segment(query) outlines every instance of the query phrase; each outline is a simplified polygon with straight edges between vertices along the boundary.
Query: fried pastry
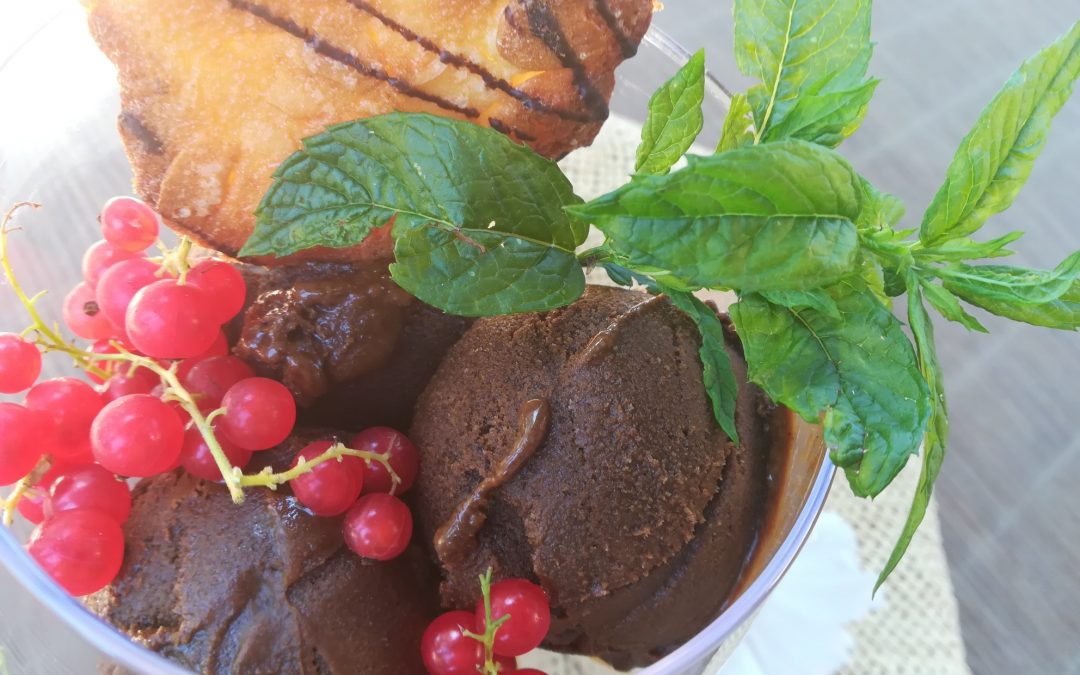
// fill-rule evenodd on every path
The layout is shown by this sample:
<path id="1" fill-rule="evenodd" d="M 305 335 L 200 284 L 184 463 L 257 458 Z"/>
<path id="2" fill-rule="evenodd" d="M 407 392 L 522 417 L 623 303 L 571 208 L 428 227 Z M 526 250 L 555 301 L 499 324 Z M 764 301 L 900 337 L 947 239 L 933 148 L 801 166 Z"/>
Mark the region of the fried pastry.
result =
<path id="1" fill-rule="evenodd" d="M 118 66 L 121 86 L 120 131 L 134 169 L 136 190 L 177 230 L 214 249 L 235 256 L 254 226 L 254 210 L 268 186 L 275 167 L 300 146 L 300 140 L 335 123 L 392 111 L 430 112 L 486 124 L 552 158 L 591 142 L 606 117 L 617 64 L 633 54 L 651 19 L 652 0 L 117 0 L 85 0 L 92 33 L 104 52 Z M 385 237 L 354 250 L 306 252 L 308 258 L 356 258 L 384 253 L 389 246 Z"/>

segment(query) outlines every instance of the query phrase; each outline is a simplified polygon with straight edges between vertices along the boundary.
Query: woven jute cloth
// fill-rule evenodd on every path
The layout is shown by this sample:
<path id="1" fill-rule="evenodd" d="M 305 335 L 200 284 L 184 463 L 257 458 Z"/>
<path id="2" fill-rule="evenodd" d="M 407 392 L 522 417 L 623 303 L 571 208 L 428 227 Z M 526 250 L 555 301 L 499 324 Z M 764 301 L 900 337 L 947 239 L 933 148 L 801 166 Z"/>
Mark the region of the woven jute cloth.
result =
<path id="1" fill-rule="evenodd" d="M 756 645 L 783 646 L 784 657 L 755 661 L 753 657 L 735 658 L 725 667 L 721 656 L 706 666 L 705 673 L 784 675 L 812 675 L 819 672 L 848 675 L 965 675 L 970 672 L 966 665 L 956 606 L 942 543 L 936 504 L 932 502 L 903 562 L 871 601 L 873 582 L 889 554 L 907 516 L 918 473 L 918 462 L 914 460 L 889 489 L 874 501 L 855 499 L 841 474 L 836 477 L 818 529 L 846 530 L 848 537 L 816 532 L 793 566 L 793 572 L 765 602 L 761 616 L 772 609 L 768 603 L 784 601 L 795 606 L 777 624 L 775 611 L 768 625 L 751 626 L 742 649 Z M 624 184 L 632 167 L 640 126 L 614 116 L 591 147 L 571 154 L 562 164 L 579 194 L 587 199 Z M 614 672 L 594 660 L 541 653 L 528 656 L 525 662 L 554 675 L 596 675 Z M 809 654 L 812 643 L 836 641 L 827 663 Z M 834 555 L 843 562 L 814 566 L 812 559 Z M 837 622 L 835 606 L 843 604 L 849 617 Z M 801 564 L 814 572 L 798 576 L 794 570 Z M 800 644 L 808 646 L 805 657 L 799 653 Z M 816 536 L 826 540 L 814 545 Z M 804 607 L 796 606 L 805 597 Z"/>

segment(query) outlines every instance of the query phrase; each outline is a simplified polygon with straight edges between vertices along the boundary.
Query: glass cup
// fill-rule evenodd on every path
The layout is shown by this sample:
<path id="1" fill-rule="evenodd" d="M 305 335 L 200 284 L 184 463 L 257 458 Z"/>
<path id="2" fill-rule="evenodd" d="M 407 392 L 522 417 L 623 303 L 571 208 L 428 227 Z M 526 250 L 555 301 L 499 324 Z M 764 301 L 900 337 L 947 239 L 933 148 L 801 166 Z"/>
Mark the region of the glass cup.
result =
<path id="1" fill-rule="evenodd" d="M 119 102 L 115 71 L 89 38 L 82 10 L 70 1 L 50 11 L 20 47 L 0 67 L 0 89 L 6 96 L 0 110 L 0 206 L 27 199 L 44 204 L 40 212 L 20 214 L 24 229 L 11 237 L 10 252 L 23 285 L 28 291 L 70 289 L 80 278 L 77 255 L 99 236 L 95 215 L 106 198 L 131 192 L 131 174 L 115 128 Z M 0 656 L 11 672 L 54 675 L 92 671 L 176 674 L 187 672 L 135 643 L 99 619 L 50 580 L 22 549 L 28 527 L 0 528 L 0 559 L 8 572 L 1 573 Z M 641 672 L 656 675 L 714 673 L 742 638 L 757 610 L 796 557 L 822 508 L 833 473 L 818 427 L 792 418 L 790 453 L 773 467 L 770 478 L 774 492 L 773 507 L 735 595 L 719 617 L 675 651 Z M 593 146 L 574 152 L 561 163 L 581 196 L 589 198 L 623 184 L 633 169 L 634 153 L 650 94 L 686 61 L 688 53 L 655 28 L 648 33 L 636 56 L 619 67 L 611 117 Z M 709 152 L 717 140 L 729 99 L 717 81 L 709 79 L 706 88 L 701 152 Z M 25 324 L 25 317 L 11 293 L 0 289 L 0 330 L 15 330 Z M 47 320 L 59 319 L 59 298 L 53 295 L 39 306 Z M 47 359 L 46 377 L 73 373 L 57 357 Z M 557 668 L 559 660 L 574 658 L 541 653 L 532 662 Z M 594 660 L 580 660 L 577 671 L 614 672 Z"/>

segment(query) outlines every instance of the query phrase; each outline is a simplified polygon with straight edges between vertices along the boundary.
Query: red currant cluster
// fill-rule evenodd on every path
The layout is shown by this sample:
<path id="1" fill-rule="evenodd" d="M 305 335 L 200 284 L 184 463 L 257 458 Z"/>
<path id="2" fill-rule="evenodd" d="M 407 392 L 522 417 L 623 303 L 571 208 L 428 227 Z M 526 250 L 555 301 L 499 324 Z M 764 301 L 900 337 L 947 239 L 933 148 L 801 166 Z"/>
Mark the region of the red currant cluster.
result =
<path id="1" fill-rule="evenodd" d="M 395 495 L 406 491 L 414 483 L 419 467 L 419 456 L 415 447 L 404 434 L 387 427 L 374 427 L 361 431 L 346 447 L 363 453 L 385 457 L 390 470 L 382 463 L 345 455 L 337 461 L 323 461 L 290 481 L 294 495 L 304 506 L 317 515 L 335 516 L 345 512 L 344 537 L 349 548 L 362 557 L 387 561 L 403 553 L 411 538 L 413 527 L 412 515 L 406 504 Z M 296 470 L 331 451 L 333 443 L 319 440 L 306 446 L 297 456 L 292 467 Z"/>
<path id="2" fill-rule="evenodd" d="M 422 637 L 421 647 L 424 664 L 431 675 L 460 675 L 480 673 L 527 675 L 545 675 L 535 668 L 516 669 L 516 659 L 538 647 L 546 636 L 550 625 L 550 607 L 546 593 L 538 586 L 524 579 L 510 578 L 491 584 L 491 570 L 480 579 L 483 598 L 478 603 L 475 612 L 453 611 L 442 614 L 429 625 Z"/>
<path id="3" fill-rule="evenodd" d="M 156 261 L 146 257 L 146 248 L 158 238 L 159 217 L 141 201 L 125 197 L 109 200 L 99 219 L 105 239 L 91 246 L 83 261 L 84 280 L 71 291 L 64 303 L 64 321 L 74 334 L 96 342 L 87 350 L 79 349 L 46 324 L 15 280 L 5 248 L 11 211 L 0 226 L 0 263 L 7 280 L 34 322 L 22 335 L 0 333 L 0 393 L 27 392 L 22 404 L 0 402 L 0 485 L 16 485 L 3 505 L 6 524 L 15 508 L 37 527 L 29 542 L 29 552 L 53 578 L 75 596 L 94 592 L 111 582 L 121 567 L 124 543 L 121 528 L 131 509 L 131 494 L 123 478 L 152 476 L 181 467 L 198 478 L 224 481 L 237 502 L 245 486 L 275 487 L 290 480 L 297 498 L 317 515 L 345 513 L 345 540 L 362 556 L 384 560 L 402 553 L 412 533 L 410 510 L 394 494 L 410 487 L 418 470 L 418 452 L 405 436 L 391 429 L 373 428 L 358 434 L 349 447 L 325 442 L 308 445 L 288 472 L 241 474 L 255 452 L 278 446 L 293 432 L 297 407 L 289 390 L 277 381 L 258 377 L 246 363 L 231 355 L 221 327 L 243 308 L 246 282 L 232 265 L 213 259 L 188 267 L 189 241 Z M 39 382 L 42 350 L 68 353 L 96 386 L 69 376 Z"/>

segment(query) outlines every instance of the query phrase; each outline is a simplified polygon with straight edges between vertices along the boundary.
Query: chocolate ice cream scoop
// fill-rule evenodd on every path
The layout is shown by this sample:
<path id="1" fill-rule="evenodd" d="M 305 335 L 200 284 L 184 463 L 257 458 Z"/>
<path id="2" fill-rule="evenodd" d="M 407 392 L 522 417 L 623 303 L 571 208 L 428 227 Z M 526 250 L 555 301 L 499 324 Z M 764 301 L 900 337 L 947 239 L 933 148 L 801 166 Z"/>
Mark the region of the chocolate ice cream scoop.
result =
<path id="1" fill-rule="evenodd" d="M 234 505 L 223 485 L 204 482 L 178 471 L 141 481 L 134 490 L 132 514 L 125 526 L 126 552 L 122 571 L 111 586 L 89 599 L 89 606 L 140 643 L 199 673 L 269 673 L 291 675 L 424 674 L 419 645 L 424 628 L 438 612 L 437 575 L 423 551 L 415 545 L 391 562 L 363 560 L 344 546 L 340 518 L 318 518 L 304 511 L 286 490 L 248 489 L 243 505 Z M 257 457 L 285 464 L 307 439 L 293 439 L 283 447 Z"/>
<path id="2" fill-rule="evenodd" d="M 410 424 L 414 403 L 447 350 L 471 323 L 472 319 L 448 315 L 409 296 L 392 282 L 385 264 L 307 263 L 266 268 L 248 265 L 240 266 L 249 290 L 245 310 L 229 329 L 236 337 L 235 353 L 252 365 L 259 374 L 282 381 L 296 396 L 304 424 L 336 426 L 355 430 L 378 425 L 404 429 Z"/>
<path id="3" fill-rule="evenodd" d="M 699 334 L 692 322 L 665 299 L 619 289 L 589 287 L 580 301 L 553 312 L 479 319 L 452 348 L 418 402 L 410 437 L 420 448 L 422 468 L 415 491 L 417 523 L 441 563 L 444 579 L 441 589 L 444 605 L 469 609 L 478 598 L 477 576 L 491 565 L 497 577 L 525 577 L 542 585 L 552 601 L 553 622 L 546 647 L 599 656 L 621 669 L 650 663 L 681 644 L 719 614 L 752 546 L 765 506 L 765 477 L 776 411 L 761 391 L 746 383 L 746 367 L 732 333 L 727 347 L 739 382 L 736 419 L 741 446 L 728 440 L 715 421 L 702 381 Z"/>

